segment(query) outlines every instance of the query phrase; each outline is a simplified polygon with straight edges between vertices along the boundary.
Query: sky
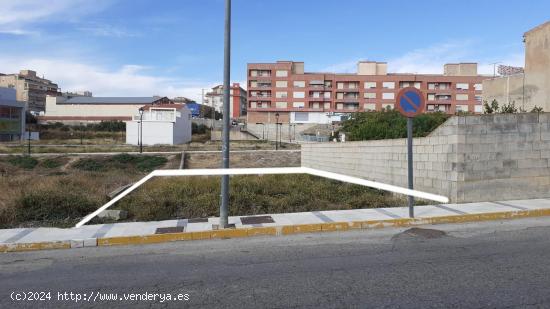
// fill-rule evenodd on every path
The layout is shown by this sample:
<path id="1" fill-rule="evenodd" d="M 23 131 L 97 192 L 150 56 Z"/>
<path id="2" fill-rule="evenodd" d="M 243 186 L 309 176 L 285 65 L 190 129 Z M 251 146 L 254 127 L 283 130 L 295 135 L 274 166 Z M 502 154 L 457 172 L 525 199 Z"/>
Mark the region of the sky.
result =
<path id="1" fill-rule="evenodd" d="M 231 80 L 246 85 L 246 64 L 250 62 L 274 62 L 278 60 L 304 61 L 306 71 L 347 72 L 354 73 L 358 60 L 387 61 L 389 72 L 424 73 L 442 73 L 444 63 L 459 62 L 479 62 L 479 73 L 492 75 L 494 62 L 523 67 L 524 58 L 523 33 L 536 26 L 550 20 L 550 1 L 463 0 L 459 1 L 424 0 L 420 1 L 318 0 L 232 0 L 232 57 Z M 0 0 L 0 73 L 15 73 L 22 69 L 30 69 L 58 84 L 62 91 L 92 91 L 95 96 L 184 96 L 200 101 L 202 89 L 207 89 L 223 82 L 224 0 Z"/>

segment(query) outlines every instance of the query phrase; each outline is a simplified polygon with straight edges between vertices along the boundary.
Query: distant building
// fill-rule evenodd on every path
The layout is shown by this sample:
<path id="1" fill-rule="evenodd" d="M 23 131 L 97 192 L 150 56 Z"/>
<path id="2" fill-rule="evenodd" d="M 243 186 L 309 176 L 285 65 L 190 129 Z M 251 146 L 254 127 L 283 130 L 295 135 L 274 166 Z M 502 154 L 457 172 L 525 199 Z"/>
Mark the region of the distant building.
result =
<path id="1" fill-rule="evenodd" d="M 191 111 L 183 104 L 162 104 L 158 105 L 151 105 L 143 106 L 143 115 L 139 115 L 139 108 L 136 109 L 132 120 L 126 122 L 126 144 L 140 145 L 140 138 L 143 138 L 143 145 L 155 145 L 159 144 L 170 145 L 187 143 L 191 141 L 192 130 L 191 123 Z M 141 126 L 141 120 L 144 120 Z"/>
<path id="2" fill-rule="evenodd" d="M 353 112 L 374 111 L 395 107 L 397 93 L 404 87 L 415 87 L 421 90 L 426 97 L 426 110 L 430 112 L 439 111 L 447 113 L 464 112 L 480 113 L 482 109 L 481 95 L 482 91 L 482 81 L 488 77 L 477 74 L 477 63 L 454 63 L 445 65 L 443 74 L 388 73 L 386 62 L 364 61 L 358 62 L 356 73 L 304 72 L 304 62 L 278 61 L 274 63 L 249 63 L 247 67 L 248 88 L 248 100 L 247 123 L 273 123 L 277 121 L 285 123 L 310 124 L 314 123 L 325 124 L 340 120 L 345 115 Z"/>
<path id="3" fill-rule="evenodd" d="M 13 88 L 8 88 L 0 87 L 0 142 L 7 141 L 16 141 L 24 138 L 25 126 L 25 109 L 24 105 L 16 100 L 16 90 Z"/>
<path id="4" fill-rule="evenodd" d="M 550 112 L 550 21 L 549 21 L 526 32 L 523 37 L 525 45 L 525 67 L 523 71 L 518 69 L 512 70 L 499 71 L 503 76 L 497 77 L 483 81 L 483 100 L 489 103 L 496 99 L 500 106 L 511 103 L 528 111 L 535 107 L 542 107 L 545 112 Z"/>
<path id="5" fill-rule="evenodd" d="M 230 109 L 231 118 L 238 118 L 247 114 L 247 91 L 242 88 L 239 83 L 233 83 L 230 90 L 230 96 L 231 100 Z M 206 93 L 206 104 L 214 108 L 218 113 L 223 113 L 223 85 L 219 85 L 211 89 L 213 91 Z"/>
<path id="6" fill-rule="evenodd" d="M 202 116 L 201 113 L 201 105 L 196 102 L 195 101 L 185 97 L 176 97 L 171 100 L 175 103 L 185 104 L 187 108 L 191 111 L 191 114 L 193 118 L 198 118 Z"/>
<path id="7" fill-rule="evenodd" d="M 89 122 L 112 121 L 126 121 L 131 120 L 138 108 L 145 105 L 173 104 L 173 101 L 165 97 L 100 97 L 78 96 L 47 96 L 46 111 L 44 116 L 38 117 L 39 121 L 44 122 L 59 122 L 70 123 Z"/>
<path id="8" fill-rule="evenodd" d="M 50 80 L 38 77 L 35 71 L 29 70 L 22 70 L 17 74 L 4 74 L 0 75 L 0 87 L 14 88 L 16 91 L 16 100 L 24 103 L 26 108 L 32 113 L 37 114 L 45 110 L 46 96 L 50 95 L 54 96 L 58 95 L 59 90 L 58 85 L 50 81 Z"/>

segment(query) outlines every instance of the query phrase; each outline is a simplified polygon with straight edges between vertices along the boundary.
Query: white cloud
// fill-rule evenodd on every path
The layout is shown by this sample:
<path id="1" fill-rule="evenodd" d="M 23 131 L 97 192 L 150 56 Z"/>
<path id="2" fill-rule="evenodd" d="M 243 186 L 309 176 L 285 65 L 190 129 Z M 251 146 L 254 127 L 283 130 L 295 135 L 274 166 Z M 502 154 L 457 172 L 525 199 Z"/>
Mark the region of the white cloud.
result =
<path id="1" fill-rule="evenodd" d="M 124 28 L 118 27 L 112 25 L 104 24 L 93 23 L 88 25 L 77 28 L 81 31 L 83 31 L 95 36 L 106 37 L 114 37 L 118 38 L 127 37 L 135 37 L 139 35 L 135 32 L 131 32 Z"/>
<path id="2" fill-rule="evenodd" d="M 443 73 L 443 67 L 445 63 L 468 62 L 478 62 L 478 74 L 493 74 L 493 62 L 499 62 L 503 64 L 515 66 L 524 66 L 524 57 L 523 53 L 509 53 L 499 54 L 492 52 L 490 57 L 483 57 L 479 55 L 480 48 L 484 48 L 472 40 L 462 40 L 450 43 L 449 42 L 436 44 L 425 48 L 416 49 L 394 58 L 387 59 L 388 67 L 388 72 L 395 73 L 441 74 Z M 326 67 L 322 71 L 341 73 L 355 73 L 357 64 L 360 59 L 356 59 L 335 64 Z M 368 60 L 386 61 L 386 59 L 370 59 Z"/>
<path id="3" fill-rule="evenodd" d="M 147 73 L 153 68 L 137 65 L 125 65 L 115 69 L 110 69 L 96 65 L 63 59 L 53 59 L 12 57 L 0 55 L 5 62 L 1 68 L 4 73 L 17 72 L 21 69 L 31 69 L 37 71 L 37 74 L 55 82 L 65 91 L 89 90 L 93 92 L 94 96 L 147 96 L 158 95 L 171 97 L 184 96 L 200 102 L 202 88 L 209 89 L 218 83 L 195 80 L 191 80 L 168 77 L 155 76 Z"/>
<path id="4" fill-rule="evenodd" d="M 339 63 L 330 65 L 326 67 L 321 70 L 323 72 L 347 73 L 356 73 L 357 67 L 357 63 L 359 59 L 355 60 L 352 60 Z"/>
<path id="5" fill-rule="evenodd" d="M 36 33 L 36 30 L 31 31 L 26 29 L 32 23 L 42 22 L 55 17 L 60 14 L 66 14 L 62 18 L 65 20 L 70 20 L 78 17 L 83 14 L 87 14 L 102 10 L 113 1 L 107 0 L 95 0 L 91 1 L 85 0 L 50 0 L 46 1 L 42 0 L 0 0 L 0 32 L 15 35 L 24 35 Z"/>

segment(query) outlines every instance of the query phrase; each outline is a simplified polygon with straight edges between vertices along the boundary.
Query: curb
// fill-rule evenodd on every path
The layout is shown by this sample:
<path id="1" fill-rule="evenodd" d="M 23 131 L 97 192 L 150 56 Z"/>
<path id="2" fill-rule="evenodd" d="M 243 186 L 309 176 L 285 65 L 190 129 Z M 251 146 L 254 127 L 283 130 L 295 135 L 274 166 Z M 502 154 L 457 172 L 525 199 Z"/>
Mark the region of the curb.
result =
<path id="1" fill-rule="evenodd" d="M 361 221 L 323 223 L 243 228 L 206 231 L 159 234 L 132 236 L 127 236 L 59 241 L 30 243 L 0 244 L 0 253 L 60 249 L 69 249 L 86 247 L 128 245 L 139 245 L 181 241 L 187 241 L 211 239 L 220 239 L 239 238 L 259 236 L 279 236 L 317 232 L 329 232 L 359 229 L 375 229 L 389 227 L 405 227 L 418 225 L 460 223 L 509 219 L 550 216 L 550 209 L 537 209 L 506 212 L 456 215 L 417 219 L 413 218 Z"/>

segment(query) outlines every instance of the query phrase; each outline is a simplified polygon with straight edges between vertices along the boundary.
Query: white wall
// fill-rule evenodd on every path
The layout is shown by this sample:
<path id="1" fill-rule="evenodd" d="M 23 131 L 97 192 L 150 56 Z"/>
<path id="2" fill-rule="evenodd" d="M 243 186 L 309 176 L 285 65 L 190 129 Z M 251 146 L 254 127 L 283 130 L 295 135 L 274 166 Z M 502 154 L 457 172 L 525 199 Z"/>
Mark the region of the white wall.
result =
<path id="1" fill-rule="evenodd" d="M 333 122 L 331 121 L 339 121 L 341 120 L 341 116 L 332 114 L 333 115 L 327 115 L 327 112 L 291 112 L 290 115 L 290 122 L 293 123 L 308 123 L 325 124 L 329 124 Z M 296 114 L 308 114 L 308 120 L 306 121 L 301 120 L 297 120 Z"/>
<path id="2" fill-rule="evenodd" d="M 88 117 L 130 117 L 136 114 L 138 108 L 146 104 L 70 104 L 57 104 L 66 100 L 61 97 L 47 96 L 46 101 L 45 116 L 53 117 L 51 116 Z"/>
<path id="3" fill-rule="evenodd" d="M 165 144 L 170 145 L 187 143 L 191 141 L 192 130 L 191 127 L 191 114 L 190 110 L 186 108 L 179 109 L 180 117 L 176 117 L 176 122 L 166 121 L 159 121 L 143 120 L 143 145 L 152 145 Z M 139 139 L 140 121 L 128 121 L 126 124 L 126 144 L 139 145 Z"/>
<path id="4" fill-rule="evenodd" d="M 189 109 L 184 108 L 180 110 L 181 114 L 181 117 L 178 117 L 174 126 L 173 136 L 174 144 L 182 144 L 190 142 L 192 137 L 192 128 L 191 113 Z"/>

